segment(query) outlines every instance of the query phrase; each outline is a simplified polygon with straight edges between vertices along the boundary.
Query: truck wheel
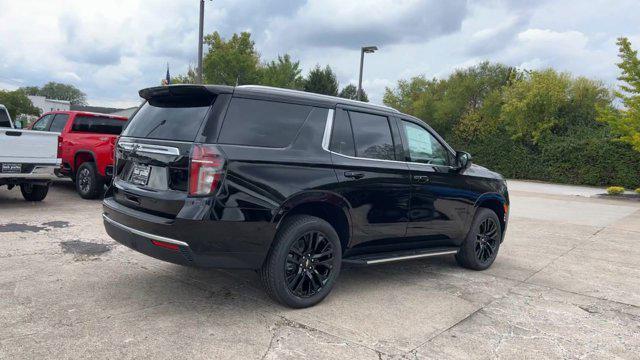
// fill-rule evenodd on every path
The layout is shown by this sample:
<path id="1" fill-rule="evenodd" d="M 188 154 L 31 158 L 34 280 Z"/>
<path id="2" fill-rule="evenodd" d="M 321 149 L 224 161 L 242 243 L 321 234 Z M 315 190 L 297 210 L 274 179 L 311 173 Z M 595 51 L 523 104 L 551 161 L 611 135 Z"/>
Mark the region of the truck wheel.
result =
<path id="1" fill-rule="evenodd" d="M 20 187 L 23 198 L 27 201 L 42 201 L 47 195 L 49 189 L 49 185 L 41 185 L 25 184 L 21 184 Z"/>
<path id="2" fill-rule="evenodd" d="M 294 308 L 303 308 L 312 306 L 323 300 L 330 292 L 340 271 L 342 257 L 340 240 L 335 230 L 328 222 L 316 217 L 304 215 L 296 215 L 286 220 L 275 237 L 271 250 L 260 272 L 260 276 L 269 296 L 284 305 Z"/>
<path id="3" fill-rule="evenodd" d="M 102 178 L 98 173 L 95 163 L 91 162 L 84 162 L 79 168 L 76 174 L 76 179 L 75 183 L 77 191 L 82 198 L 87 199 L 95 199 L 99 197 L 104 189 L 104 182 Z"/>
<path id="4" fill-rule="evenodd" d="M 456 255 L 456 259 L 459 265 L 463 267 L 475 270 L 484 270 L 491 266 L 496 258 L 501 242 L 502 231 L 500 222 L 496 213 L 489 209 L 483 208 L 478 208 L 467 237 Z"/>

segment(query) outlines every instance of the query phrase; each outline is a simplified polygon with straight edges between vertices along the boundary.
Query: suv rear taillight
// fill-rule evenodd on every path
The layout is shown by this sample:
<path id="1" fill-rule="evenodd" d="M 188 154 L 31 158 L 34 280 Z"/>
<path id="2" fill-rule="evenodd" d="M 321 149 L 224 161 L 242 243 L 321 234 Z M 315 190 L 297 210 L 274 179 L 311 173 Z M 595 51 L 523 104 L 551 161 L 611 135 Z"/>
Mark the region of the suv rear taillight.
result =
<path id="1" fill-rule="evenodd" d="M 189 179 L 189 195 L 194 196 L 204 196 L 214 194 L 221 180 L 224 173 L 224 158 L 218 149 L 214 145 L 194 144 L 191 153 Z"/>

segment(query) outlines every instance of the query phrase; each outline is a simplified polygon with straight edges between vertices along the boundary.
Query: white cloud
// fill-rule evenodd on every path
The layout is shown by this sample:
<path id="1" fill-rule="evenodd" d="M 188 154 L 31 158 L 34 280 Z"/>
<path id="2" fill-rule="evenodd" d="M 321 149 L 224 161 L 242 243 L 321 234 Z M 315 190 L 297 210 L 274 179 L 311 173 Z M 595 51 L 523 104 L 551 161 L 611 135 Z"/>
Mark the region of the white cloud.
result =
<path id="1" fill-rule="evenodd" d="M 392 86 L 399 79 L 419 75 L 444 77 L 456 68 L 475 64 L 484 60 L 497 61 L 526 68 L 552 67 L 614 83 L 618 72 L 615 39 L 620 36 L 630 36 L 636 48 L 640 47 L 640 32 L 636 26 L 640 3 L 636 0 L 577 0 L 528 2 L 515 0 L 394 0 L 218 0 L 206 3 L 205 31 L 209 33 L 216 30 L 227 36 L 234 32 L 251 29 L 264 61 L 286 52 L 300 60 L 305 73 L 316 64 L 329 64 L 335 69 L 342 86 L 357 82 L 360 45 L 377 44 L 381 50 L 365 58 L 364 86 L 373 101 L 381 102 L 385 86 Z M 194 0 L 19 0 L 0 0 L 0 88 L 8 89 L 54 81 L 70 82 L 84 90 L 93 105 L 137 104 L 139 88 L 157 85 L 164 76 L 167 62 L 171 65 L 171 74 L 183 73 L 189 64 L 196 64 L 198 5 Z"/>

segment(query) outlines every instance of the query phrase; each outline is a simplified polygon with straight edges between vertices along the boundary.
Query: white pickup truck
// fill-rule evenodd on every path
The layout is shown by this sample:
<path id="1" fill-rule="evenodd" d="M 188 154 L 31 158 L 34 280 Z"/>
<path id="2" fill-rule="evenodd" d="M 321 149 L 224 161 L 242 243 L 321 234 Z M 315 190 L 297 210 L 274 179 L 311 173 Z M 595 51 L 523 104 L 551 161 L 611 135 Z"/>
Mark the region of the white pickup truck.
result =
<path id="1" fill-rule="evenodd" d="M 54 171 L 60 167 L 60 161 L 58 154 L 58 133 L 15 129 L 13 123 L 5 106 L 0 105 L 0 186 L 7 185 L 9 189 L 19 185 L 23 196 L 27 201 L 41 201 L 46 197 L 51 180 L 56 178 Z"/>

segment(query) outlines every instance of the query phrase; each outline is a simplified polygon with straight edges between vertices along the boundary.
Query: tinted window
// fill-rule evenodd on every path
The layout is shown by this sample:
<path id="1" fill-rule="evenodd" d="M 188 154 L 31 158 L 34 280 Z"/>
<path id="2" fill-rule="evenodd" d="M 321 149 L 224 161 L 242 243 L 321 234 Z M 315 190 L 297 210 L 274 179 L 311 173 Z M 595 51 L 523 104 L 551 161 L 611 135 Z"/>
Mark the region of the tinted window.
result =
<path id="1" fill-rule="evenodd" d="M 219 143 L 282 148 L 292 143 L 300 128 L 311 111 L 313 107 L 300 105 L 258 100 L 236 98 L 232 100 L 222 127 L 219 139 Z"/>
<path id="2" fill-rule="evenodd" d="M 56 114 L 51 124 L 49 131 L 54 132 L 62 132 L 69 118 L 69 115 L 65 114 Z"/>
<path id="3" fill-rule="evenodd" d="M 357 157 L 390 160 L 395 160 L 393 141 L 387 117 L 357 112 L 349 112 L 354 135 Z"/>
<path id="4" fill-rule="evenodd" d="M 5 127 L 9 128 L 11 127 L 11 123 L 9 118 L 5 110 L 3 109 L 1 110 L 0 111 L 0 127 Z"/>
<path id="5" fill-rule="evenodd" d="M 404 129 L 408 144 L 410 159 L 412 162 L 416 162 L 439 165 L 449 165 L 449 153 L 443 145 L 428 131 L 424 128 L 411 122 L 403 121 Z"/>
<path id="6" fill-rule="evenodd" d="M 106 117 L 96 116 L 76 116 L 72 128 L 73 132 L 82 132 L 106 134 L 119 135 L 121 132 L 126 122 L 125 121 Z"/>
<path id="7" fill-rule="evenodd" d="M 172 96 L 167 98 L 153 99 L 143 105 L 132 119 L 122 134 L 126 136 L 167 140 L 188 141 L 194 141 L 197 135 L 198 130 L 206 116 L 212 101 L 210 98 L 200 98 Z"/>
<path id="8" fill-rule="evenodd" d="M 352 128 L 347 112 L 343 110 L 337 109 L 333 125 L 332 135 L 331 139 L 330 150 L 342 154 L 350 156 L 355 156 L 355 151 Z"/>
<path id="9" fill-rule="evenodd" d="M 31 129 L 33 130 L 40 131 L 47 131 L 52 120 L 54 116 L 53 114 L 49 114 L 44 116 L 40 119 L 33 125 Z"/>

